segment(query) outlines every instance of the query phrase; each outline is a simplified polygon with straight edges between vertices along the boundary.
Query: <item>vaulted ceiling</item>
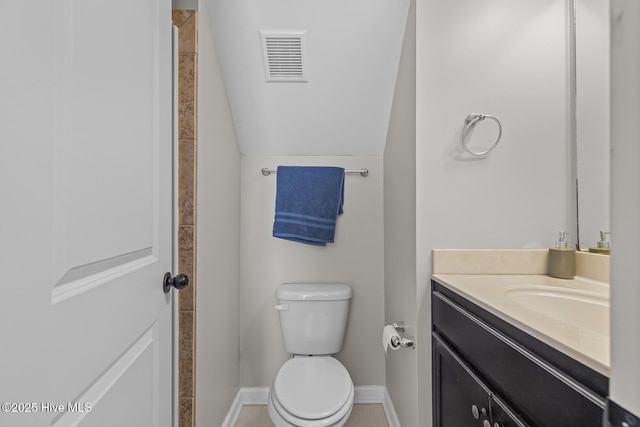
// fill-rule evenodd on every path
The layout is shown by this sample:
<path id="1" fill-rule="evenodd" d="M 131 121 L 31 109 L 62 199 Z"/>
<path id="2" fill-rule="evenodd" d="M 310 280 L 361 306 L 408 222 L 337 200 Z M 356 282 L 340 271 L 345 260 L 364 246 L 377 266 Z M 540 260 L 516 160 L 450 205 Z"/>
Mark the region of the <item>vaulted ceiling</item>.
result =
<path id="1" fill-rule="evenodd" d="M 241 152 L 247 155 L 381 155 L 384 150 L 400 55 L 410 0 L 206 0 Z M 305 74 L 291 81 L 269 81 L 269 70 L 265 65 L 264 33 L 275 37 L 275 42 L 287 45 L 288 41 L 281 38 L 286 35 L 293 37 L 294 45 L 284 52 L 276 45 L 271 53 L 271 65 L 284 58 L 284 73 L 297 75 L 300 69 Z"/>

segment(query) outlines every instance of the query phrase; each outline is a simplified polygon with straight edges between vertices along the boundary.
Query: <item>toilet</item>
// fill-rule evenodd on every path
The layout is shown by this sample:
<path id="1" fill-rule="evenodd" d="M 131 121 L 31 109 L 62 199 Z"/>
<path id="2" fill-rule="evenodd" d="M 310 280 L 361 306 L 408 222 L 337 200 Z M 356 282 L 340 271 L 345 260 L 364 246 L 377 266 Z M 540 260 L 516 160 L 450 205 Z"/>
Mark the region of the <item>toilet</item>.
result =
<path id="1" fill-rule="evenodd" d="M 350 416 L 354 400 L 354 386 L 347 369 L 336 359 L 331 356 L 341 350 L 348 317 L 349 304 L 352 294 L 351 286 L 344 284 L 282 284 L 277 287 L 276 296 L 282 334 L 285 350 L 292 355 L 280 368 L 274 379 L 268 395 L 268 412 L 276 427 L 342 427 Z"/>

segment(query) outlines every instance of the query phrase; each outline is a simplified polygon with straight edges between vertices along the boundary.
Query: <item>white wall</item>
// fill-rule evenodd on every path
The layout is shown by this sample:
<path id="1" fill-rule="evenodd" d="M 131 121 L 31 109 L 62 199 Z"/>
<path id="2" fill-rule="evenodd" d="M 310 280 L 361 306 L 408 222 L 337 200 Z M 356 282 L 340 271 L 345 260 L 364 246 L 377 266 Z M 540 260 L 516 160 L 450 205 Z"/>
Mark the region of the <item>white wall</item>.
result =
<path id="1" fill-rule="evenodd" d="M 240 302 L 239 334 L 240 346 L 240 386 L 269 386 L 279 368 L 288 358 L 282 343 L 277 312 L 272 308 L 276 304 L 275 291 L 279 283 L 294 282 L 341 282 L 350 284 L 354 290 L 343 350 L 337 356 L 349 371 L 355 385 L 385 384 L 384 354 L 380 342 L 384 319 L 383 179 L 382 156 L 324 157 L 280 157 L 242 156 L 242 192 Z M 338 217 L 335 242 L 323 248 L 272 238 L 276 187 L 276 175 L 266 177 L 260 172 L 263 167 L 275 168 L 279 165 L 333 165 L 353 169 L 368 168 L 369 176 L 350 175 L 346 177 L 345 188 L 344 214 Z"/>
<path id="2" fill-rule="evenodd" d="M 640 265 L 638 261 L 640 257 L 640 189 L 640 147 L 637 143 L 640 139 L 640 79 L 640 4 L 634 0 L 613 0 L 611 12 L 613 26 L 612 39 L 612 93 L 612 232 L 611 287 L 612 365 L 610 383 L 610 396 L 612 400 L 640 417 L 640 365 L 637 360 L 640 349 Z"/>
<path id="3" fill-rule="evenodd" d="M 238 353 L 239 283 L 240 176 L 240 158 L 230 112 L 213 41 L 205 3 L 200 1 L 199 23 L 198 86 L 198 115 L 197 254 L 196 379 L 196 393 L 195 416 L 196 424 L 202 426 L 217 426 L 221 425 L 238 390 L 239 384 Z"/>
<path id="4" fill-rule="evenodd" d="M 571 208 L 573 198 L 570 176 L 571 167 L 568 120 L 567 10 L 565 2 L 554 0 L 515 2 L 509 0 L 465 1 L 448 2 L 436 0 L 425 0 L 417 3 L 416 69 L 417 81 L 416 131 L 417 209 L 417 290 L 419 339 L 422 344 L 418 347 L 419 413 L 418 426 L 431 426 L 430 389 L 430 316 L 429 279 L 431 272 L 431 249 L 436 248 L 500 248 L 545 247 L 554 243 L 558 229 L 574 230 Z M 459 138 L 464 118 L 471 112 L 493 114 L 501 120 L 504 129 L 502 140 L 493 153 L 481 160 L 465 158 L 460 148 Z M 479 124 L 472 141 L 486 146 L 497 133 L 491 121 Z"/>
<path id="5" fill-rule="evenodd" d="M 198 0 L 172 0 L 172 9 L 175 10 L 198 10 Z"/>
<path id="6" fill-rule="evenodd" d="M 229 94 L 241 152 L 247 155 L 379 155 L 383 152 L 409 0 L 333 0 L 311 1 L 287 0 L 249 0 L 243 1 L 207 0 L 210 10 L 227 89 Z M 307 31 L 308 83 L 266 82 L 259 31 Z"/>
<path id="7" fill-rule="evenodd" d="M 399 68 L 393 105 L 384 156 L 384 227 L 385 245 L 384 249 L 385 283 L 385 318 L 387 324 L 403 320 L 406 325 L 405 336 L 417 336 L 416 320 L 416 192 L 415 131 L 416 127 L 415 94 L 415 1 L 411 3 Z M 390 353 L 386 363 L 386 386 L 392 400 L 401 425 L 406 426 L 418 426 L 418 404 L 417 351 L 401 349 Z M 430 347 L 430 342 L 418 342 L 417 345 Z M 431 400 L 421 401 L 419 405 L 428 405 Z"/>

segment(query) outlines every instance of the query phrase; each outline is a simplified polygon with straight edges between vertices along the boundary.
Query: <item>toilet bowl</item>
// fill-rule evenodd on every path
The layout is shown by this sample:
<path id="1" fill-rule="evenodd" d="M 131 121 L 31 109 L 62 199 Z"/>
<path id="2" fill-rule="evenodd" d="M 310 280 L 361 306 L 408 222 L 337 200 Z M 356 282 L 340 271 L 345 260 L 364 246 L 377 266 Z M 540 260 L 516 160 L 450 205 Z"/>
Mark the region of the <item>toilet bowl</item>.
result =
<path id="1" fill-rule="evenodd" d="M 276 427 L 342 427 L 351 414 L 354 398 L 354 386 L 347 369 L 336 359 L 331 356 L 341 350 L 347 322 L 349 302 L 352 295 L 350 286 L 343 284 L 285 284 L 279 286 L 276 293 L 278 304 L 274 308 L 279 311 L 280 323 L 285 349 L 294 356 L 287 360 L 278 371 L 270 388 L 267 405 L 269 414 Z"/>
<path id="2" fill-rule="evenodd" d="M 280 369 L 273 382 L 268 399 L 268 409 L 270 417 L 277 427 L 341 427 L 349 417 L 353 406 L 354 392 L 353 384 L 345 367 L 337 360 L 329 356 L 296 356 L 285 363 Z"/>

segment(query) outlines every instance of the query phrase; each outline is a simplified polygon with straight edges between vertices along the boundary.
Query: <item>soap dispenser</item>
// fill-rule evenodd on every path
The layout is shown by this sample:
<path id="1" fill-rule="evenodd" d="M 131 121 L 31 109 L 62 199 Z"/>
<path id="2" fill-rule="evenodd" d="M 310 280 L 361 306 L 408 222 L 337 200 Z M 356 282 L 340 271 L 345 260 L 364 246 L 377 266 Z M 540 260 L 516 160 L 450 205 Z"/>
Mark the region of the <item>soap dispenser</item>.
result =
<path id="1" fill-rule="evenodd" d="M 549 248 L 549 255 L 548 259 L 549 263 L 548 268 L 548 272 L 550 276 L 563 279 L 574 279 L 576 272 L 576 260 L 575 249 L 567 247 L 566 236 L 570 233 L 563 231 L 559 231 L 559 239 L 556 243 L 556 247 Z"/>
<path id="2" fill-rule="evenodd" d="M 610 235 L 610 232 L 600 231 L 600 241 L 597 242 L 597 246 L 589 248 L 589 252 L 603 254 L 610 255 L 610 243 L 607 239 L 607 235 Z"/>

